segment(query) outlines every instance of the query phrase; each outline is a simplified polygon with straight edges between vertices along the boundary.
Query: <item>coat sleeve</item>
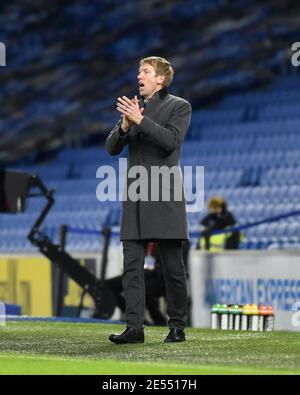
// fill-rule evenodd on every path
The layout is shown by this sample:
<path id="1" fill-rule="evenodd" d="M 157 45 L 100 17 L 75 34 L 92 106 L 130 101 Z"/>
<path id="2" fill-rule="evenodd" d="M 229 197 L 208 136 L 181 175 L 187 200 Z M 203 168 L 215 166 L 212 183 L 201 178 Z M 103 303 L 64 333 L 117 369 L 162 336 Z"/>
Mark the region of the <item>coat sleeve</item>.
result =
<path id="1" fill-rule="evenodd" d="M 124 135 L 122 135 L 120 130 L 121 128 L 122 117 L 117 124 L 111 131 L 106 139 L 105 143 L 105 147 L 107 151 L 110 155 L 118 155 L 123 149 L 128 142 L 128 139 L 129 131 Z"/>
<path id="2" fill-rule="evenodd" d="M 148 139 L 155 143 L 167 152 L 171 152 L 180 146 L 188 129 L 190 123 L 191 117 L 191 107 L 190 103 L 184 100 L 179 102 L 174 108 L 171 113 L 168 121 L 166 127 L 161 126 L 147 116 L 144 116 L 139 126 L 140 131 L 146 135 Z"/>

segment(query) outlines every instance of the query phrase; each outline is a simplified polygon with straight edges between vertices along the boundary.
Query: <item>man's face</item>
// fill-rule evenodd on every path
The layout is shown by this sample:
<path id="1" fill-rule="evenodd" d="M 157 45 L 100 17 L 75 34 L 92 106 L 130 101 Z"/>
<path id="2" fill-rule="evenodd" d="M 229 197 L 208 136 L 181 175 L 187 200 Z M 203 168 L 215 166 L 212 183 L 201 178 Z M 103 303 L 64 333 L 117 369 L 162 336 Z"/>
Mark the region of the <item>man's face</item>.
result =
<path id="1" fill-rule="evenodd" d="M 156 75 L 154 67 L 150 64 L 144 63 L 139 69 L 139 73 L 137 77 L 139 86 L 139 91 L 140 95 L 146 98 L 150 98 L 153 94 L 162 88 L 162 85 L 165 77 Z"/>

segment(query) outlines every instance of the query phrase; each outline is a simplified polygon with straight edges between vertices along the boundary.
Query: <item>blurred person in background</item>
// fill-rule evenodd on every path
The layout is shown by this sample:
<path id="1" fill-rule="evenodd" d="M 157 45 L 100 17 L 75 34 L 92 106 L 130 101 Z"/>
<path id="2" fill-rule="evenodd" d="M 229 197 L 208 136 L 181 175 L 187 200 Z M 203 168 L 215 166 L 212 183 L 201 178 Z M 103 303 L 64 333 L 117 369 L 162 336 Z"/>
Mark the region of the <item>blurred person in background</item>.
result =
<path id="1" fill-rule="evenodd" d="M 233 227 L 236 223 L 234 215 L 228 210 L 226 200 L 221 196 L 213 196 L 209 198 L 208 205 L 208 214 L 202 220 L 200 224 L 202 229 L 201 230 L 199 245 L 200 249 L 204 249 L 213 252 L 221 251 L 225 250 L 238 249 L 241 235 L 239 231 L 229 233 L 217 234 L 213 235 L 212 232 L 218 230 L 224 230 Z"/>

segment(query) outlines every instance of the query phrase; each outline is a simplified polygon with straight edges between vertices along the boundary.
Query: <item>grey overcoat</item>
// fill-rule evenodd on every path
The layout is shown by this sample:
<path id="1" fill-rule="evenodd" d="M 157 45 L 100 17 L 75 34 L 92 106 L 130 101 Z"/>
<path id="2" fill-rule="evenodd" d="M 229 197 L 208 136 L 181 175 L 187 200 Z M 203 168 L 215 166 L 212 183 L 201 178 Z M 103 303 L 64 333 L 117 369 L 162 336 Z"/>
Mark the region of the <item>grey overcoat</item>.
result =
<path id="1" fill-rule="evenodd" d="M 106 140 L 105 146 L 110 155 L 119 155 L 128 143 L 128 173 L 133 166 L 143 166 L 147 171 L 149 179 L 141 177 L 140 187 L 132 189 L 144 193 L 148 191 L 147 198 L 142 193 L 140 200 L 130 199 L 129 193 L 126 200 L 122 201 L 121 240 L 140 240 L 145 239 L 149 240 L 164 239 L 188 239 L 188 230 L 185 201 L 179 164 L 181 146 L 190 123 L 191 115 L 191 107 L 190 103 L 179 97 L 169 94 L 166 87 L 155 93 L 149 100 L 143 113 L 144 117 L 140 125 L 134 124 L 126 135 L 121 135 L 120 130 L 121 119 L 109 134 Z M 165 166 L 169 169 L 173 167 L 174 175 L 169 183 L 155 173 L 151 176 L 151 171 L 155 165 L 158 170 L 158 167 Z M 154 188 L 152 182 L 159 181 L 159 196 L 154 197 L 150 194 Z M 129 192 L 130 185 L 139 181 L 131 176 L 128 180 L 125 192 Z M 182 196 L 174 194 L 174 188 L 178 193 L 178 175 L 179 177 L 179 188 L 182 192 Z M 164 198 L 163 192 L 167 192 Z"/>

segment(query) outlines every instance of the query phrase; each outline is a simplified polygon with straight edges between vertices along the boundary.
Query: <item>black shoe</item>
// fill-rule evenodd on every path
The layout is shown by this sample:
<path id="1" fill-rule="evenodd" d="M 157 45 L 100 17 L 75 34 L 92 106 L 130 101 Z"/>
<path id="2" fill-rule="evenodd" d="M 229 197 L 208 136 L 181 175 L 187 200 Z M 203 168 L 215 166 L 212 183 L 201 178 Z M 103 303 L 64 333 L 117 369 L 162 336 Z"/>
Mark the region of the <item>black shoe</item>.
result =
<path id="1" fill-rule="evenodd" d="M 144 343 L 144 330 L 141 328 L 137 328 L 129 327 L 124 330 L 121 334 L 113 334 L 109 336 L 109 340 L 114 343 L 117 344 L 138 343 Z"/>
<path id="2" fill-rule="evenodd" d="M 164 341 L 166 343 L 179 342 L 183 342 L 187 339 L 185 339 L 185 334 L 183 330 L 175 329 L 177 328 L 172 328 L 167 336 Z"/>

